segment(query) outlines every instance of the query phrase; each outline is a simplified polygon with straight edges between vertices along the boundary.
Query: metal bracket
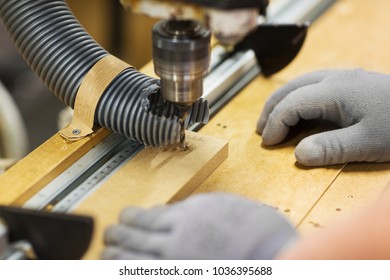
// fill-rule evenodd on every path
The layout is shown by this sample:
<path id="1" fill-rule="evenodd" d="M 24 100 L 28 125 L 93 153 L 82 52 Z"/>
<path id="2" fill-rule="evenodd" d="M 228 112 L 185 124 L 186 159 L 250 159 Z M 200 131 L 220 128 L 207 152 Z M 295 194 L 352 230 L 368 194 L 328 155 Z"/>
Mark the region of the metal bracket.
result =
<path id="1" fill-rule="evenodd" d="M 285 67 L 294 59 L 301 49 L 306 37 L 309 24 L 260 24 L 257 29 L 245 37 L 243 41 L 238 44 L 235 48 L 236 51 L 251 49 L 255 52 L 258 63 L 261 68 L 262 74 L 267 77 L 272 75 L 281 70 Z"/>

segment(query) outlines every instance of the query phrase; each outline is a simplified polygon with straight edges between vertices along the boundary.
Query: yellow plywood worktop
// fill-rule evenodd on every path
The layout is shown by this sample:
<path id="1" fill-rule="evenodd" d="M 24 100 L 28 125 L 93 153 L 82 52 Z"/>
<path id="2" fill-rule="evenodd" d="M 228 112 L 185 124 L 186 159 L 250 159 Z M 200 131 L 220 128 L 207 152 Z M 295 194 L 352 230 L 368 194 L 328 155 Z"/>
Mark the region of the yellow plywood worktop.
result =
<path id="1" fill-rule="evenodd" d="M 216 168 L 216 164 L 207 164 L 211 160 L 220 164 L 227 156 L 227 147 L 224 140 L 217 145 L 198 146 L 199 154 L 207 156 L 202 164 L 194 165 L 194 174 L 206 174 L 199 180 L 194 180 L 190 175 L 186 176 L 184 193 L 180 193 L 182 186 L 175 186 L 168 192 L 163 192 L 156 186 L 138 186 L 137 195 L 127 198 L 122 194 L 133 173 L 141 174 L 142 181 L 156 183 L 154 175 L 162 172 L 151 172 L 143 174 L 135 164 L 149 167 L 148 160 L 162 157 L 148 149 L 127 164 L 110 179 L 102 188 L 92 195 L 76 209 L 77 213 L 92 213 L 98 222 L 99 232 L 95 234 L 94 242 L 87 258 L 98 258 L 102 243 L 103 226 L 114 221 L 126 202 L 145 207 L 160 203 L 170 202 L 174 198 L 181 198 L 190 194 L 194 187 L 187 184 L 201 185 L 194 193 L 222 191 L 238 194 L 272 205 L 289 217 L 299 230 L 306 231 L 323 226 L 340 216 L 369 203 L 378 197 L 390 178 L 390 163 L 378 164 L 362 163 L 313 168 L 306 168 L 296 163 L 294 149 L 301 139 L 310 134 L 330 128 L 329 124 L 308 122 L 293 130 L 286 141 L 272 148 L 261 146 L 261 137 L 255 133 L 256 123 L 265 102 L 274 91 L 285 83 L 301 74 L 315 70 L 326 68 L 364 68 L 374 71 L 390 73 L 390 37 L 385 34 L 390 25 L 387 12 L 390 8 L 390 0 L 338 0 L 309 30 L 308 38 L 301 52 L 293 63 L 284 70 L 268 79 L 258 77 L 247 86 L 206 125 L 199 131 L 207 139 L 226 139 L 229 144 L 229 156 L 215 172 L 203 182 L 206 176 Z M 65 145 L 57 134 L 0 177 L 0 204 L 21 205 L 35 192 L 43 187 L 46 182 L 57 175 L 108 134 L 106 130 L 102 130 L 76 144 Z M 172 158 L 162 161 L 183 166 L 179 158 L 174 152 Z M 141 70 L 151 75 L 154 68 L 149 64 Z M 174 180 L 172 176 L 161 184 L 167 185 Z"/>
<path id="2" fill-rule="evenodd" d="M 355 163 L 344 166 L 338 165 L 319 168 L 305 168 L 296 163 L 294 155 L 294 147 L 304 136 L 327 128 L 323 126 L 317 127 L 314 122 L 295 130 L 295 134 L 282 144 L 269 148 L 261 147 L 261 137 L 255 133 L 256 122 L 267 98 L 279 87 L 288 81 L 302 74 L 319 69 L 328 68 L 346 69 L 361 68 L 379 72 L 390 73 L 390 36 L 385 34 L 390 25 L 388 14 L 390 2 L 385 0 L 366 1 L 362 0 L 338 0 L 309 30 L 308 37 L 302 50 L 294 62 L 284 70 L 269 79 L 258 77 L 248 86 L 205 127 L 200 132 L 229 140 L 229 157 L 217 171 L 201 185 L 197 192 L 226 191 L 235 193 L 259 200 L 277 207 L 288 216 L 300 230 L 309 230 L 314 227 L 323 226 L 343 214 L 367 204 L 378 197 L 390 178 L 390 164 Z"/>

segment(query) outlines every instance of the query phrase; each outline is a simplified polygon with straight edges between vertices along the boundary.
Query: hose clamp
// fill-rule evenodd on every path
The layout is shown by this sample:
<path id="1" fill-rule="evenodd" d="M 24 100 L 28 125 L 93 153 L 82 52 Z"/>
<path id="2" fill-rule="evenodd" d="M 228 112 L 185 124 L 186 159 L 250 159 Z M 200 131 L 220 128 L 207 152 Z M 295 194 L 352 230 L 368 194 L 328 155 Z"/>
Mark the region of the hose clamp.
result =
<path id="1" fill-rule="evenodd" d="M 77 141 L 93 133 L 94 120 L 96 108 L 101 97 L 107 88 L 120 73 L 129 68 L 135 68 L 112 55 L 107 55 L 94 64 L 93 66 L 85 76 L 77 92 L 74 108 L 74 115 L 70 124 L 58 132 L 62 137 L 69 141 Z"/>

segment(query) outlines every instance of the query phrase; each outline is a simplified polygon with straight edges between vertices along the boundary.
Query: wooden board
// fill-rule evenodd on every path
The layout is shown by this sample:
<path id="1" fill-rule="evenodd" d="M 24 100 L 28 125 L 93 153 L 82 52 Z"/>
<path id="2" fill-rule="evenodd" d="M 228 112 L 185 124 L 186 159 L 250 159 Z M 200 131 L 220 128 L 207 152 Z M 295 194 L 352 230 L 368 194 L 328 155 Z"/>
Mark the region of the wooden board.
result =
<path id="1" fill-rule="evenodd" d="M 85 257 L 94 259 L 99 258 L 102 249 L 104 229 L 109 225 L 117 222 L 121 210 L 130 205 L 144 207 L 164 204 L 178 200 L 188 196 L 228 157 L 227 141 L 187 131 L 189 150 L 184 152 L 174 148 L 159 151 L 152 148 L 145 148 L 139 154 L 116 173 L 110 179 L 75 210 L 76 213 L 87 214 L 93 216 L 95 220 L 95 228 L 92 246 Z"/>
<path id="2" fill-rule="evenodd" d="M 6 172 L 0 175 L 0 205 L 9 205 L 20 206 L 43 187 L 76 161 L 107 136 L 110 132 L 104 129 L 100 129 L 95 133 L 88 137 L 76 142 L 68 143 L 58 134 L 55 135 L 29 154 Z"/>

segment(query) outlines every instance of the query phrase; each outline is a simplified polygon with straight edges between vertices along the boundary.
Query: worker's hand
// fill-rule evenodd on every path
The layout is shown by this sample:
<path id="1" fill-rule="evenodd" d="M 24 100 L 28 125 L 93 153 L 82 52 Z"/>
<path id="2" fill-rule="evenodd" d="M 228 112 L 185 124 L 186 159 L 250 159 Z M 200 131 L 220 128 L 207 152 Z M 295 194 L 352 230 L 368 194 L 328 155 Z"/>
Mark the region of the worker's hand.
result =
<path id="1" fill-rule="evenodd" d="M 271 259 L 285 246 L 296 237 L 296 232 L 287 220 L 270 207 L 241 197 L 222 193 L 196 195 L 184 201 L 171 205 L 157 207 L 147 210 L 132 207 L 125 209 L 121 214 L 119 224 L 106 229 L 105 238 L 106 247 L 102 255 L 103 259 Z"/>
<path id="2" fill-rule="evenodd" d="M 269 99 L 257 124 L 257 132 L 262 135 L 264 145 L 274 145 L 280 143 L 286 136 L 290 127 L 296 125 L 300 119 L 323 119 L 331 121 L 339 125 L 341 129 L 316 134 L 303 139 L 296 148 L 295 153 L 298 163 L 309 166 L 317 166 L 359 161 L 374 162 L 390 161 L 390 76 L 382 74 L 364 71 L 360 70 L 327 70 L 310 73 L 288 83 L 280 89 Z"/>

